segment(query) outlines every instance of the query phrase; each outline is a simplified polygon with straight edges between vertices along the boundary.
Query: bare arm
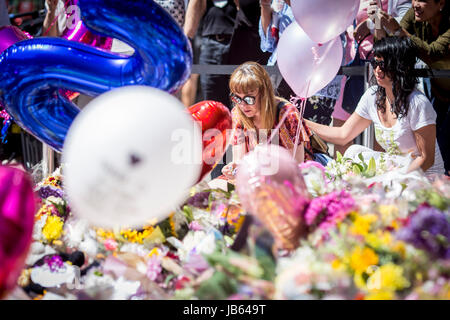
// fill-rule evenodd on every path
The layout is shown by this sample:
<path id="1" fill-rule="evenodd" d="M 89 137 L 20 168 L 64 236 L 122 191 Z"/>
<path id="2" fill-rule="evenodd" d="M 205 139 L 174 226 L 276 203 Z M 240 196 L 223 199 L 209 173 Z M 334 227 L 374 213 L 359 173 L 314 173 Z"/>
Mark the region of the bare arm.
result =
<path id="1" fill-rule="evenodd" d="M 417 146 L 419 152 L 419 156 L 412 161 L 408 169 L 408 172 L 414 171 L 420 168 L 425 172 L 427 170 L 432 167 L 435 161 L 435 153 L 436 131 L 436 124 L 432 124 L 423 127 L 414 132 L 415 137 Z"/>
<path id="2" fill-rule="evenodd" d="M 235 179 L 235 175 L 232 174 L 234 170 L 238 165 L 244 156 L 245 154 L 245 143 L 241 143 L 243 144 L 233 145 L 232 150 L 233 157 L 233 161 L 229 163 L 225 166 L 222 169 L 222 174 L 224 174 L 226 178 L 230 179 L 231 180 Z"/>
<path id="3" fill-rule="evenodd" d="M 48 7 L 49 8 L 47 12 L 43 23 L 43 27 L 44 33 L 47 32 L 47 33 L 42 35 L 44 35 L 54 37 L 58 37 L 58 20 L 56 17 L 56 12 L 58 4 L 58 0 L 46 0 Z"/>
<path id="4" fill-rule="evenodd" d="M 372 121 L 364 118 L 360 116 L 354 112 L 342 127 L 332 127 L 320 124 L 315 123 L 305 119 L 306 124 L 320 137 L 327 142 L 339 145 L 344 145 L 351 141 L 367 128 L 371 123 Z"/>
<path id="5" fill-rule="evenodd" d="M 188 38 L 193 39 L 197 32 L 200 22 L 201 18 L 202 18 L 206 11 L 206 0 L 190 0 L 188 5 L 184 27 L 184 31 Z"/>
<path id="6" fill-rule="evenodd" d="M 261 25 L 264 33 L 267 35 L 266 33 L 272 18 L 271 0 L 260 0 L 261 12 Z"/>
<path id="7" fill-rule="evenodd" d="M 303 142 L 297 146 L 297 148 L 295 156 L 295 160 L 299 163 L 303 163 L 304 161 L 304 144 Z"/>

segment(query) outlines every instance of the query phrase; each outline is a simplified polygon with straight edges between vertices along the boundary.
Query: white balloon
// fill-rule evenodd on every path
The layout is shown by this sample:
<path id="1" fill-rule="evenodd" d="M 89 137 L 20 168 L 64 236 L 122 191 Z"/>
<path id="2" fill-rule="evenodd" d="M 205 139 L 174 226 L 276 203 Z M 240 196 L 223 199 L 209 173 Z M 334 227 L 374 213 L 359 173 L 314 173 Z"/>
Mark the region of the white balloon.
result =
<path id="1" fill-rule="evenodd" d="M 133 227 L 162 220 L 186 199 L 190 187 L 195 184 L 201 171 L 202 141 L 201 130 L 178 99 L 163 91 L 145 86 L 128 86 L 112 90 L 97 97 L 86 106 L 75 119 L 68 132 L 63 149 L 64 177 L 64 187 L 73 212 L 80 217 L 88 220 L 92 225 L 108 228 L 129 226 Z"/>

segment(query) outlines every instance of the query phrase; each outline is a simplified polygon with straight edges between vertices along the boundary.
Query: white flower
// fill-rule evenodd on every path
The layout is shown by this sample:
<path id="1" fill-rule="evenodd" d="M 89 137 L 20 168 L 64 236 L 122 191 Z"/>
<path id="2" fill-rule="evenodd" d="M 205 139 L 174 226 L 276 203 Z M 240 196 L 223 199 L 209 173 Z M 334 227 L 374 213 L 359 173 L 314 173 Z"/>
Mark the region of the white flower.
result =
<path id="1" fill-rule="evenodd" d="M 78 249 L 86 254 L 89 258 L 93 258 L 97 255 L 98 249 L 98 245 L 97 241 L 91 238 L 87 238 L 83 241 L 82 241 L 78 248 Z"/>
<path id="2" fill-rule="evenodd" d="M 125 300 L 130 299 L 130 297 L 136 293 L 141 285 L 139 281 L 129 281 L 122 277 L 119 277 L 115 283 L 114 284 L 114 292 L 111 298 L 111 300 Z"/>
<path id="3" fill-rule="evenodd" d="M 147 248 L 146 249 L 144 245 L 136 243 L 124 243 L 120 248 L 120 252 L 124 252 L 133 253 L 141 257 L 144 257 L 148 255 L 150 251 Z"/>
<path id="4" fill-rule="evenodd" d="M 83 279 L 84 281 L 83 283 L 86 289 L 102 287 L 114 286 L 114 281 L 113 277 L 107 274 L 104 274 L 100 276 L 93 271 L 89 271 Z"/>
<path id="5" fill-rule="evenodd" d="M 61 206 L 65 205 L 65 201 L 61 198 L 53 196 L 49 196 L 49 197 L 45 199 L 46 204 L 50 204 L 61 205 Z"/>
<path id="6" fill-rule="evenodd" d="M 216 237 L 213 231 L 207 232 L 203 230 L 201 231 L 190 231 L 185 237 L 182 242 L 182 247 L 178 249 L 178 254 L 181 260 L 186 260 L 191 253 L 202 254 L 210 254 L 215 250 L 216 246 Z"/>
<path id="7" fill-rule="evenodd" d="M 64 240 L 66 244 L 70 247 L 76 248 L 80 246 L 81 242 L 86 238 L 89 230 L 89 225 L 86 219 L 71 219 L 66 222 L 65 227 L 65 235 Z"/>
<path id="8" fill-rule="evenodd" d="M 33 241 L 44 241 L 46 240 L 42 233 L 42 230 L 46 223 L 47 219 L 47 215 L 43 215 L 38 219 L 40 220 L 35 221 L 35 223 L 33 227 L 33 231 L 32 236 Z"/>

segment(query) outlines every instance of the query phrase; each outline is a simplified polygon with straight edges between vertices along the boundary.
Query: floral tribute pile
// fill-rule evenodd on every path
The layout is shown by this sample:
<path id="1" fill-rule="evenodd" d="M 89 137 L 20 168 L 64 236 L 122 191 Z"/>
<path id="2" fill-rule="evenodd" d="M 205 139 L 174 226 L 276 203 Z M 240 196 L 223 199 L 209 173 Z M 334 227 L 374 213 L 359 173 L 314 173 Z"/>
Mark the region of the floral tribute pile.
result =
<path id="1" fill-rule="evenodd" d="M 190 198 L 166 219 L 158 223 L 150 222 L 139 230 L 125 227 L 114 231 L 91 227 L 72 213 L 63 191 L 63 177 L 59 169 L 35 187 L 40 199 L 40 210 L 36 213 L 32 247 L 18 283 L 29 299 L 293 299 L 450 299 L 450 181 L 445 177 L 436 177 L 430 180 L 419 173 L 398 175 L 388 168 L 377 168 L 374 161 L 355 163 L 341 156 L 326 168 L 314 162 L 303 163 L 300 168 L 313 199 L 303 215 L 307 235 L 295 251 L 283 256 L 273 246 L 273 238 L 261 223 L 244 211 L 234 190 L 210 189 L 205 182 L 192 188 Z"/>

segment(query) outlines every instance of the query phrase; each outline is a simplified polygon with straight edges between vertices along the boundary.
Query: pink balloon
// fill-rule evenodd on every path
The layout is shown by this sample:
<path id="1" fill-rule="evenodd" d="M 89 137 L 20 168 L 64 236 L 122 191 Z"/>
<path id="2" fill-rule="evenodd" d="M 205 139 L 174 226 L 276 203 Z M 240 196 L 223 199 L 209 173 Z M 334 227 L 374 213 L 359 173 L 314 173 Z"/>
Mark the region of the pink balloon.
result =
<path id="1" fill-rule="evenodd" d="M 280 38 L 277 49 L 277 59 L 280 72 L 285 80 L 296 94 L 302 98 L 307 98 L 313 95 L 323 88 L 334 79 L 342 63 L 343 51 L 340 38 L 338 37 L 324 44 L 318 44 L 311 40 L 308 36 L 295 21 L 285 29 Z"/>
<path id="2" fill-rule="evenodd" d="M 236 188 L 243 207 L 250 213 L 256 216 L 264 224 L 274 237 L 277 247 L 288 250 L 296 249 L 300 237 L 306 233 L 303 221 L 303 214 L 310 200 L 309 194 L 297 163 L 288 150 L 276 145 L 263 145 L 258 146 L 244 157 L 237 170 L 236 183 Z"/>
<path id="3" fill-rule="evenodd" d="M 295 19 L 312 40 L 318 43 L 324 43 L 333 39 L 347 29 L 353 22 L 359 10 L 360 0 L 291 0 L 291 6 Z"/>
<path id="4" fill-rule="evenodd" d="M 22 270 L 28 251 L 31 241 L 34 221 L 35 207 L 35 199 L 31 180 L 26 172 L 10 167 L 0 166 L 0 299 L 16 286 L 16 281 Z"/>
<path id="5" fill-rule="evenodd" d="M 23 31 L 17 27 L 15 26 L 3 26 L 5 27 L 0 27 L 0 54 L 14 44 L 20 41 L 33 38 L 28 33 Z"/>

